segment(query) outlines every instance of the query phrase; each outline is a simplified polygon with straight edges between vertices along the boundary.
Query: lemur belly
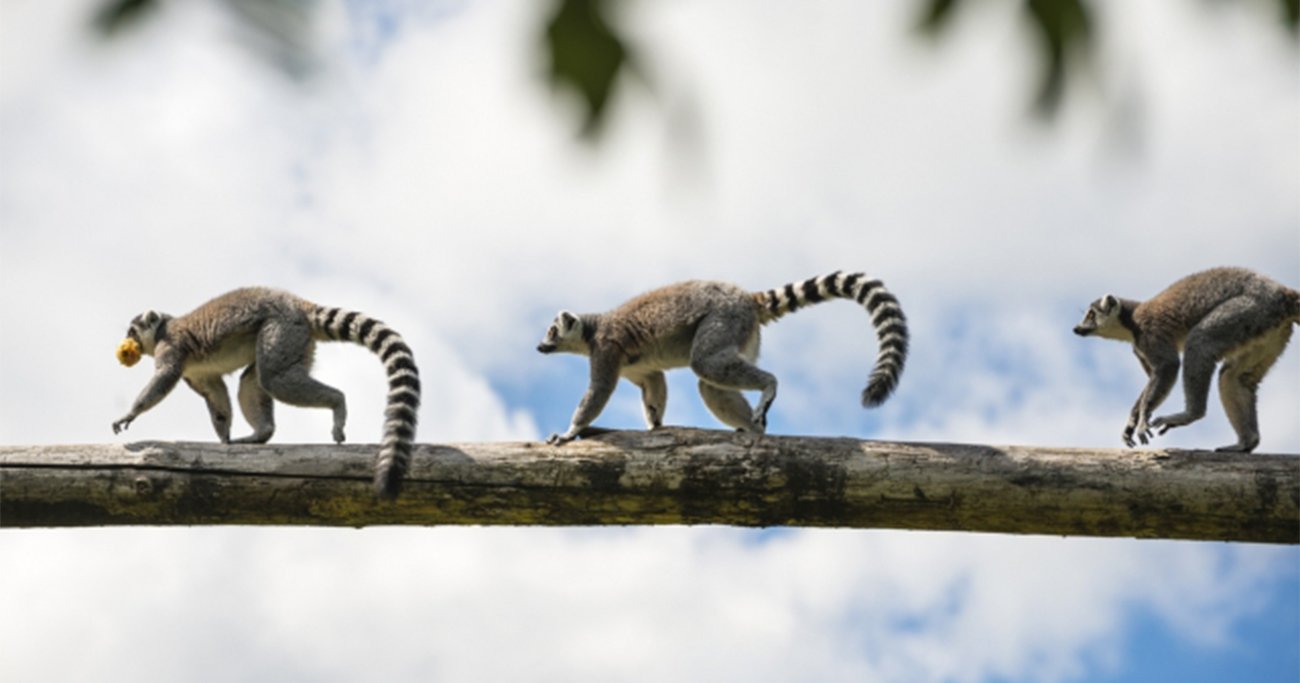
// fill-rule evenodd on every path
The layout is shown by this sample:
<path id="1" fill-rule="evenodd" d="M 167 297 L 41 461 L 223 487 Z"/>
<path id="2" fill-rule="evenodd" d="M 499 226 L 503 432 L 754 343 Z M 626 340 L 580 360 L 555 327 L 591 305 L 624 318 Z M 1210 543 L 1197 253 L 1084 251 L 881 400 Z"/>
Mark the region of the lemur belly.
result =
<path id="1" fill-rule="evenodd" d="M 630 379 L 639 378 L 650 373 L 677 368 L 685 367 L 690 364 L 692 343 L 694 338 L 694 328 L 686 328 L 674 334 L 648 343 L 636 352 L 628 355 L 620 370 L 620 374 Z"/>
<path id="2" fill-rule="evenodd" d="M 252 364 L 256 360 L 255 338 L 249 334 L 227 339 L 211 352 L 201 357 L 191 357 L 186 363 L 183 375 L 190 378 L 204 376 L 228 374 Z"/>
<path id="3" fill-rule="evenodd" d="M 654 372 L 684 367 L 690 364 L 690 354 L 688 349 L 684 352 L 678 353 L 671 349 L 649 349 L 645 352 L 634 356 L 624 363 L 620 370 L 621 374 L 628 377 L 639 377 Z"/>
<path id="4" fill-rule="evenodd" d="M 667 338 L 646 346 L 639 353 L 630 355 L 624 362 L 620 370 L 622 376 L 636 382 L 645 376 L 655 372 L 690 366 L 692 349 L 694 338 L 694 328 L 689 328 Z M 759 332 L 756 330 L 737 351 L 739 355 L 752 363 L 756 361 L 760 343 Z"/>
<path id="5" fill-rule="evenodd" d="M 1240 366 L 1250 366 L 1258 364 L 1261 360 L 1276 356 L 1286 347 L 1291 335 L 1292 323 L 1288 322 L 1251 339 L 1228 352 L 1224 358 L 1225 365 L 1230 363 Z"/>

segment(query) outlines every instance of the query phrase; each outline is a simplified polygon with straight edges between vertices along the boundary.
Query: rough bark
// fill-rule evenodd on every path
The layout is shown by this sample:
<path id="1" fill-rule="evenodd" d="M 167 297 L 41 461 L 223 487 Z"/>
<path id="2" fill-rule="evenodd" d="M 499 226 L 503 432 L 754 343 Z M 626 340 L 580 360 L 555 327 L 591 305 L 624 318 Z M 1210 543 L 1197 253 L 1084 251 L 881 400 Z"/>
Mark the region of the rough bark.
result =
<path id="1" fill-rule="evenodd" d="M 208 443 L 145 442 L 115 445 L 0 446 L 0 527 L 33 527 L 120 525 L 592 525 L 703 524 L 913 529 L 1063 535 L 1300 543 L 1300 458 L 1289 455 L 1238 455 L 1196 451 L 1085 449 L 860 441 L 846 438 L 756 437 L 726 432 L 668 428 L 652 432 L 611 432 L 555 448 L 538 442 L 418 445 L 403 493 L 396 502 L 378 501 L 370 494 L 370 468 L 376 445 L 291 445 L 230 446 Z"/>

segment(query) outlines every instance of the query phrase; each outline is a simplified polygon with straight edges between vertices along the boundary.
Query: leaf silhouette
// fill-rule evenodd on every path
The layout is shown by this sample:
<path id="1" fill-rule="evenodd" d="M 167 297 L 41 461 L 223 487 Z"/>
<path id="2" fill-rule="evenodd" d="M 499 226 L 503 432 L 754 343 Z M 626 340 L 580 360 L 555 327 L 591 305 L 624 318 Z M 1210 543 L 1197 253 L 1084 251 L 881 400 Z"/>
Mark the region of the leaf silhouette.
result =
<path id="1" fill-rule="evenodd" d="M 583 137 L 593 137 L 599 133 L 606 117 L 606 108 L 613 91 L 621 77 L 632 63 L 624 40 L 619 36 L 606 19 L 607 0 L 560 0 L 555 12 L 545 28 L 545 44 L 550 60 L 548 78 L 554 87 L 572 89 L 584 100 L 585 115 L 582 127 Z"/>

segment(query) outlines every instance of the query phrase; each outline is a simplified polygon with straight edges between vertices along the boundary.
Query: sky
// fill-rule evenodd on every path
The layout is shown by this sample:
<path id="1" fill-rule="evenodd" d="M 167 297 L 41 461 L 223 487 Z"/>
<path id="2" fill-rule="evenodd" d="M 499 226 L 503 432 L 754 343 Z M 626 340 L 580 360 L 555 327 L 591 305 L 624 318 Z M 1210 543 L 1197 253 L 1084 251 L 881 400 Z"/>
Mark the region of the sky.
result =
<path id="1" fill-rule="evenodd" d="M 600 144 L 579 142 L 576 106 L 544 83 L 538 33 L 546 6 L 526 0 L 318 3 L 306 67 L 291 78 L 221 3 L 173 3 L 117 42 L 100 42 L 86 28 L 94 2 L 0 3 L 0 444 L 91 443 L 213 438 L 201 400 L 182 388 L 117 437 L 110 430 L 148 378 L 147 365 L 125 370 L 112 357 L 131 316 L 149 308 L 180 314 L 229 289 L 254 283 L 284 288 L 323 304 L 363 310 L 400 331 L 414 349 L 425 387 L 420 442 L 535 440 L 564 429 L 587 381 L 583 358 L 541 356 L 533 350 L 556 310 L 602 311 L 654 286 L 691 278 L 727 280 L 758 291 L 842 268 L 878 276 L 899 297 L 912 329 L 912 351 L 897 394 L 879 408 L 864 412 L 857 399 L 876 349 L 868 321 L 854 305 L 830 302 L 766 328 L 761 364 L 782 382 L 768 421 L 770 432 L 923 441 L 1114 448 L 1144 376 L 1125 345 L 1071 335 L 1088 302 L 1106 293 L 1145 299 L 1183 275 L 1216 265 L 1246 265 L 1294 287 L 1300 276 L 1300 52 L 1266 14 L 1273 4 L 1098 2 L 1100 49 L 1051 123 L 1031 116 L 1033 43 L 1012 7 L 988 3 L 963 13 L 942 42 L 913 34 L 917 3 L 674 1 L 627 3 L 619 17 L 641 59 L 642 77 L 619 91 Z M 0 680 L 24 681 L 678 680 L 1003 682 L 1300 680 L 1300 549 L 1262 545 L 861 530 L 703 528 L 105 528 L 0 531 Z M 320 346 L 315 375 L 348 393 L 351 442 L 378 442 L 385 384 L 379 363 L 353 344 Z M 1259 452 L 1300 454 L 1300 352 L 1289 350 L 1261 386 Z M 1158 438 L 1158 447 L 1209 448 L 1235 440 L 1215 396 L 1204 420 Z M 670 375 L 666 423 L 716 428 L 685 369 Z M 277 406 L 277 443 L 328 441 L 328 413 Z M 624 384 L 597 424 L 642 429 L 638 391 Z"/>

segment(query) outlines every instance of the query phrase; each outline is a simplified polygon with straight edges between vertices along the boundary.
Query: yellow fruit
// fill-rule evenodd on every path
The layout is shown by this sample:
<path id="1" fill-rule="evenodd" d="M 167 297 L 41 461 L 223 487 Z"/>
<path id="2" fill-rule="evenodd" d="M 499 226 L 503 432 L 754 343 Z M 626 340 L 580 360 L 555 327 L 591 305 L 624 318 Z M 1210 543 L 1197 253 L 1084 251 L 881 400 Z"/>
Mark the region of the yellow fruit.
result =
<path id="1" fill-rule="evenodd" d="M 131 367 L 141 359 L 142 351 L 138 342 L 130 338 L 126 338 L 120 343 L 116 350 L 116 357 L 121 364 L 127 367 Z"/>

